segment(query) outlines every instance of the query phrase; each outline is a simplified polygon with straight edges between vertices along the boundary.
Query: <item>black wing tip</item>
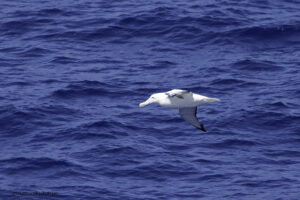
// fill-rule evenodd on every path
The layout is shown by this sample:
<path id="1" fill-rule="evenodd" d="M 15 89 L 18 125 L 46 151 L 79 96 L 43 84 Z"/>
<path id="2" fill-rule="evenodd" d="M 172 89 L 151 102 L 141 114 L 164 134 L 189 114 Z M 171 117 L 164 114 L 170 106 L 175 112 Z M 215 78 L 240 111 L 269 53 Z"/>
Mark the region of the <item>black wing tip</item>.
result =
<path id="1" fill-rule="evenodd" d="M 200 126 L 202 127 L 197 127 L 198 129 L 204 132 L 207 132 L 203 125 Z"/>

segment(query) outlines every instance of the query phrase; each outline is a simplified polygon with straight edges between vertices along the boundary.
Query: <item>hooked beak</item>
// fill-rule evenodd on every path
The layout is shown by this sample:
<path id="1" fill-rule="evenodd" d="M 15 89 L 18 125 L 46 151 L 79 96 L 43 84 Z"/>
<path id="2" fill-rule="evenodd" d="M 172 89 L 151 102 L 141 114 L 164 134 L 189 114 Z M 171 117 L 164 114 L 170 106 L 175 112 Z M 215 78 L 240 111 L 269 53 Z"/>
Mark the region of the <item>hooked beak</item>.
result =
<path id="1" fill-rule="evenodd" d="M 146 101 L 139 104 L 139 107 L 143 107 L 148 105 L 154 102 L 154 100 L 150 98 L 146 100 Z"/>

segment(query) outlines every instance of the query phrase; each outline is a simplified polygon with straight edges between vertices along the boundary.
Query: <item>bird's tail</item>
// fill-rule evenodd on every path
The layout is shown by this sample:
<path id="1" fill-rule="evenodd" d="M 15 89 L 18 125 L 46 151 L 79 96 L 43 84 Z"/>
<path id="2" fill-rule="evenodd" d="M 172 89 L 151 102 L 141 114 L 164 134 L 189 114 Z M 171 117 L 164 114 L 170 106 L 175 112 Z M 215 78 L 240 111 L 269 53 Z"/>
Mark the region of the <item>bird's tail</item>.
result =
<path id="1" fill-rule="evenodd" d="M 221 100 L 217 98 L 207 98 L 206 102 L 207 101 L 209 103 L 213 102 L 217 102 Z"/>

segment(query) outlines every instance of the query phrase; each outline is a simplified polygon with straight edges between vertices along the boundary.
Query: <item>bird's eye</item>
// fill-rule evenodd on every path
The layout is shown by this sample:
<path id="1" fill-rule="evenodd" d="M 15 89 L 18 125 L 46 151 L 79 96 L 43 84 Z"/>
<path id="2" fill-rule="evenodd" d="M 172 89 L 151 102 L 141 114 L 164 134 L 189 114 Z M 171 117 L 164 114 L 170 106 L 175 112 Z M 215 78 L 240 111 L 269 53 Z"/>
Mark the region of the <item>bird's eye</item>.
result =
<path id="1" fill-rule="evenodd" d="M 150 97 L 153 99 L 155 97 Z"/>

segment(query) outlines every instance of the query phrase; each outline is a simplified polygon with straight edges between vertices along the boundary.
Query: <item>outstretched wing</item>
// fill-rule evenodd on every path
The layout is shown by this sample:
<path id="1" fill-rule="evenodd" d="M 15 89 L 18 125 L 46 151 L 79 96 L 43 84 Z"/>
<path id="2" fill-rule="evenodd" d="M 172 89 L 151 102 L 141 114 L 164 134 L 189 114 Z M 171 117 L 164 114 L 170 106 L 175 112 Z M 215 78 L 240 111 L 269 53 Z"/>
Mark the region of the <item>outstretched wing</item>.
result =
<path id="1" fill-rule="evenodd" d="M 205 132 L 206 132 L 206 131 L 202 123 L 198 121 L 197 116 L 196 118 L 197 111 L 197 107 L 187 107 L 185 108 L 179 108 L 179 113 L 182 118 L 187 122 L 199 129 Z"/>
<path id="2" fill-rule="evenodd" d="M 170 97 L 175 97 L 183 99 L 184 98 L 183 95 L 190 93 L 189 91 L 185 90 L 178 89 L 174 89 L 172 90 L 165 93 L 165 94 L 169 96 Z"/>

